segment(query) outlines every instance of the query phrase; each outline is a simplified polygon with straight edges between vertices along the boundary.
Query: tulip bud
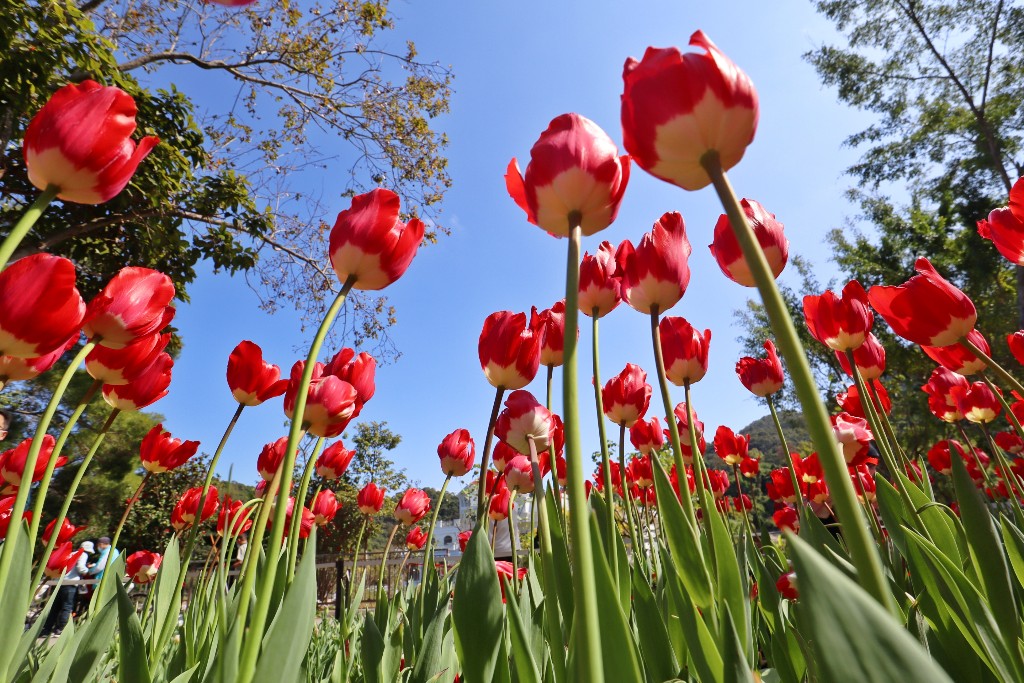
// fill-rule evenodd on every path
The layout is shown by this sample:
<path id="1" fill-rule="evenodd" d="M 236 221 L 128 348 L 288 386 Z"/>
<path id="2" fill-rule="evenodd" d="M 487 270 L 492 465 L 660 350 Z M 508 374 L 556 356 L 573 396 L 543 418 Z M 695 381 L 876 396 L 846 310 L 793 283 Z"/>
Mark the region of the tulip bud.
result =
<path id="1" fill-rule="evenodd" d="M 788 260 L 789 240 L 784 236 L 782 223 L 776 220 L 775 215 L 770 213 L 755 200 L 741 199 L 741 205 L 748 222 L 761 247 L 773 275 L 776 279 L 780 275 Z M 715 225 L 713 241 L 708 247 L 723 273 L 734 282 L 747 287 L 755 287 L 756 283 L 731 226 L 728 216 L 722 213 Z"/>
<path id="2" fill-rule="evenodd" d="M 622 275 L 621 268 L 615 256 L 615 249 L 610 242 L 605 241 L 600 244 L 597 252 L 593 255 L 585 253 L 580 265 L 579 276 L 578 308 L 584 315 L 602 317 L 616 308 L 621 301 L 620 291 Z"/>
<path id="3" fill-rule="evenodd" d="M 152 582 L 156 577 L 163 558 L 160 554 L 148 551 L 142 550 L 133 553 L 127 557 L 126 564 L 126 573 L 128 577 L 133 583 L 141 585 Z"/>
<path id="4" fill-rule="evenodd" d="M 421 490 L 416 488 L 409 488 L 403 495 L 396 507 L 394 514 L 397 521 L 402 524 L 409 526 L 414 524 L 424 517 L 430 509 L 430 503 L 429 496 Z"/>
<path id="5" fill-rule="evenodd" d="M 540 339 L 528 325 L 525 313 L 513 313 L 509 311 L 501 311 L 489 315 L 485 321 L 478 343 L 478 353 L 481 366 L 489 383 L 493 386 L 511 390 L 521 389 L 529 384 L 535 377 L 540 363 Z"/>
<path id="6" fill-rule="evenodd" d="M 682 386 L 700 381 L 707 372 L 709 348 L 711 335 L 710 329 L 701 333 L 682 317 L 664 317 L 659 324 L 659 334 L 667 379 L 678 386 Z"/>
<path id="7" fill-rule="evenodd" d="M 283 394 L 288 387 L 288 380 L 281 378 L 281 370 L 279 366 L 266 362 L 263 358 L 262 348 L 247 339 L 238 344 L 229 356 L 227 368 L 227 382 L 235 400 L 242 405 L 251 406 L 259 405 L 269 399 Z"/>
<path id="8" fill-rule="evenodd" d="M 200 444 L 196 441 L 183 441 L 173 438 L 171 433 L 163 430 L 162 424 L 156 424 L 146 435 L 143 439 L 140 446 L 140 458 L 142 465 L 148 472 L 161 473 L 177 468 L 189 460 L 197 451 Z"/>
<path id="9" fill-rule="evenodd" d="M 858 281 L 852 280 L 843 288 L 842 296 L 838 297 L 830 290 L 819 296 L 807 295 L 803 301 L 804 313 L 807 326 L 812 335 L 820 342 L 834 350 L 842 352 L 856 349 L 863 344 L 873 324 L 873 315 L 869 307 L 867 294 Z"/>
<path id="10" fill-rule="evenodd" d="M 616 253 L 623 275 L 621 282 L 621 297 L 633 308 L 639 312 L 649 314 L 654 310 L 664 313 L 677 303 L 686 291 L 690 277 L 688 262 L 692 249 L 686 234 L 683 218 L 678 212 L 667 212 L 655 223 L 651 232 L 645 234 L 636 248 L 627 240 L 620 245 Z"/>
<path id="11" fill-rule="evenodd" d="M 369 516 L 374 516 L 379 513 L 383 505 L 386 489 L 378 488 L 373 482 L 369 482 L 360 490 L 357 496 L 357 506 L 362 514 Z"/>
<path id="12" fill-rule="evenodd" d="M 442 472 L 448 476 L 461 477 L 468 473 L 473 466 L 475 458 L 475 444 L 467 429 L 457 429 L 443 439 L 437 450 L 440 461 Z"/>

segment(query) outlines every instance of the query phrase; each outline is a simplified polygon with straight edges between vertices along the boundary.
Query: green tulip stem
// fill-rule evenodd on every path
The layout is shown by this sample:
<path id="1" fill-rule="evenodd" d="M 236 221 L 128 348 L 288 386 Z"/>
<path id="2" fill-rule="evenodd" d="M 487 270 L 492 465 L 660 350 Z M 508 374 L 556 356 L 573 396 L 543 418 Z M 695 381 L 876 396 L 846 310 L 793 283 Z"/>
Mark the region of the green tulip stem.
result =
<path id="1" fill-rule="evenodd" d="M 799 513 L 803 513 L 804 502 L 799 481 L 789 448 L 774 401 L 770 394 L 765 398 L 776 429 L 784 456 L 789 463 L 788 468 L 796 499 L 796 507 Z"/>
<path id="2" fill-rule="evenodd" d="M 625 448 L 625 436 L 626 428 L 624 423 L 619 425 L 619 450 L 618 457 L 620 469 L 620 480 L 622 481 L 623 495 L 623 502 L 625 513 L 629 526 L 631 543 L 634 547 L 641 546 L 642 548 L 643 539 L 637 535 L 637 529 L 633 514 L 633 509 L 631 495 L 626 477 Z M 646 558 L 645 554 L 641 553 L 638 556 Z"/>
<path id="3" fill-rule="evenodd" d="M 748 535 L 752 543 L 754 543 L 754 537 L 752 528 L 746 508 L 743 502 L 743 490 L 738 466 L 733 465 L 733 473 L 737 489 L 738 497 L 737 495 L 738 507 L 742 515 Z"/>
<path id="4" fill-rule="evenodd" d="M 569 232 L 566 274 L 566 307 L 564 337 L 563 392 L 563 415 L 565 430 L 566 468 L 573 568 L 572 574 L 576 612 L 574 623 L 576 673 L 577 679 L 595 683 L 603 683 L 604 675 L 596 587 L 596 577 L 593 562 L 588 503 L 586 498 L 577 392 L 578 374 L 577 348 L 579 276 L 582 216 L 574 211 L 568 216 Z"/>
<path id="5" fill-rule="evenodd" d="M 536 444 L 532 436 L 528 436 L 532 476 L 535 481 L 533 507 L 537 510 L 541 552 L 541 566 L 544 577 L 545 592 L 549 592 L 544 601 L 545 617 L 545 626 L 550 644 L 564 647 L 556 588 L 557 584 L 546 504 L 544 483 L 541 475 Z M 556 680 L 565 680 L 564 657 L 552 657 L 550 661 L 556 669 Z M 557 480 L 554 485 L 557 489 Z"/>
<path id="6" fill-rule="evenodd" d="M 78 468 L 62 504 L 61 510 L 55 519 L 54 527 L 55 531 L 48 542 L 34 576 L 31 585 L 36 586 L 40 584 L 48 558 L 56 545 L 57 534 L 56 530 L 60 528 L 67 516 L 72 501 L 79 485 L 83 478 L 88 467 L 120 410 L 114 407 L 109 414 L 106 420 L 97 433 L 89 450 L 86 454 Z"/>
<path id="7" fill-rule="evenodd" d="M 153 472 L 147 471 L 141 480 L 137 488 L 128 501 L 113 535 L 110 548 L 111 558 L 116 550 L 123 529 L 131 511 L 141 495 Z M 108 577 L 114 572 L 104 571 L 96 590 L 97 594 L 102 595 L 109 580 Z"/>
<path id="8" fill-rule="evenodd" d="M 281 472 L 281 481 L 277 494 L 282 504 L 274 506 L 274 515 L 268 543 L 268 553 L 277 554 L 280 550 L 286 518 L 286 500 L 291 491 L 294 466 L 297 449 L 301 436 L 308 427 L 303 421 L 310 383 L 314 367 L 327 334 L 357 279 L 351 275 L 344 284 L 326 313 L 324 318 L 313 339 L 296 392 L 293 416 Z M 267 563 L 260 577 L 260 585 L 256 593 L 256 600 L 251 613 L 250 634 L 246 640 L 239 665 L 238 683 L 251 683 L 264 634 L 271 601 L 274 596 L 273 588 L 279 563 L 273 559 Z M 265 530 L 261 527 L 253 530 L 253 547 L 261 547 Z"/>
<path id="9" fill-rule="evenodd" d="M 36 464 L 49 426 L 74 375 L 88 354 L 96 345 L 96 341 L 88 341 L 72 360 L 63 374 L 38 423 L 26 460 L 14 503 L 10 511 L 10 519 L 18 523 L 23 517 L 29 493 L 31 489 Z M 0 586 L 6 586 L 12 564 L 17 548 L 17 542 L 21 534 L 9 534 L 0 551 Z M 35 538 L 31 536 L 27 539 L 30 553 L 35 542 Z M 41 565 L 45 565 L 47 555 L 43 557 Z"/>
<path id="10" fill-rule="evenodd" d="M 101 380 L 95 380 L 79 401 L 74 411 L 58 436 L 53 450 L 48 460 L 46 468 L 38 487 L 34 493 L 34 501 L 32 517 L 29 529 L 29 539 L 37 538 L 38 528 L 42 518 L 45 499 L 57 462 L 65 444 L 82 414 L 84 413 L 93 398 L 102 385 Z"/>
<path id="11" fill-rule="evenodd" d="M 717 507 L 707 488 L 710 481 L 704 461 L 704 455 L 700 450 L 696 430 L 696 413 L 692 406 L 689 379 L 684 384 L 684 397 L 687 413 L 688 429 L 694 481 L 703 514 L 703 518 L 708 546 L 710 551 L 711 567 L 713 575 L 717 575 L 718 560 L 715 548 L 712 515 L 719 514 Z M 680 476 L 680 489 L 688 488 L 684 475 Z"/>
<path id="12" fill-rule="evenodd" d="M 659 326 L 659 313 L 656 305 L 650 312 L 652 342 L 659 384 L 670 437 L 679 488 L 680 499 L 688 521 L 693 525 L 696 520 L 691 493 L 686 482 L 686 467 L 683 459 L 681 441 L 668 384 L 661 344 Z"/>
<path id="13" fill-rule="evenodd" d="M 326 438 L 319 436 L 305 465 L 302 477 L 293 507 L 288 539 L 288 585 L 293 581 L 297 563 L 301 532 L 302 512 L 305 507 L 305 502 L 312 474 L 315 468 L 315 464 L 325 445 Z"/>
<path id="14" fill-rule="evenodd" d="M 1002 407 L 1007 418 L 1010 422 L 1019 436 L 1024 440 L 1024 428 L 1013 411 L 1003 395 L 996 386 L 986 374 L 983 372 L 979 374 L 996 396 Z"/>
<path id="15" fill-rule="evenodd" d="M 377 598 L 377 602 L 381 603 L 385 601 L 384 586 L 384 579 L 389 553 L 398 530 L 403 525 L 396 521 L 389 536 L 382 554 L 382 558 L 378 577 Z"/>
<path id="16" fill-rule="evenodd" d="M 356 580 L 359 558 L 359 554 L 362 540 L 370 519 L 369 515 L 364 515 L 356 541 L 354 548 L 353 563 L 349 582 L 347 588 L 347 601 L 350 606 L 352 595 L 352 587 Z"/>
<path id="17" fill-rule="evenodd" d="M 477 515 L 478 523 L 482 521 L 487 511 L 487 507 L 490 494 L 486 489 L 486 477 L 490 464 L 491 449 L 494 437 L 494 433 L 504 394 L 506 388 L 498 386 L 496 392 L 489 420 L 483 449 L 481 457 L 480 474 L 478 484 L 478 502 Z"/>
<path id="18" fill-rule="evenodd" d="M 514 594 L 518 596 L 518 583 L 517 579 L 518 575 L 518 534 L 514 517 L 514 502 L 517 492 L 513 488 L 510 493 L 508 512 L 506 519 L 511 548 L 512 565 L 513 569 L 512 580 L 509 582 Z M 542 482 L 535 482 L 535 489 L 537 484 L 542 484 Z"/>
<path id="19" fill-rule="evenodd" d="M 613 583 L 618 586 L 618 564 L 614 558 L 612 539 L 612 535 L 617 533 L 615 521 L 615 491 L 611 474 L 610 459 L 607 442 L 601 380 L 599 362 L 599 309 L 595 307 L 592 312 L 592 365 L 593 373 L 592 382 L 595 398 L 596 413 L 600 444 L 601 460 L 606 506 L 606 514 L 604 522 L 609 543 L 605 549 L 609 564 L 612 569 Z"/>
<path id="20" fill-rule="evenodd" d="M 842 522 L 844 536 L 857 572 L 857 579 L 861 586 L 894 616 L 901 617 L 883 573 L 879 550 L 872 540 L 842 455 L 839 451 L 831 424 L 786 304 L 778 288 L 765 256 L 721 165 L 718 151 L 710 150 L 700 159 L 723 205 L 759 291 L 775 337 L 786 363 L 802 406 L 808 430 L 819 455 L 839 518 Z"/>
<path id="21" fill-rule="evenodd" d="M 11 230 L 0 246 L 0 272 L 4 269 L 17 248 L 47 207 L 56 197 L 59 191 L 58 187 L 52 184 L 47 186 L 25 212 Z"/>

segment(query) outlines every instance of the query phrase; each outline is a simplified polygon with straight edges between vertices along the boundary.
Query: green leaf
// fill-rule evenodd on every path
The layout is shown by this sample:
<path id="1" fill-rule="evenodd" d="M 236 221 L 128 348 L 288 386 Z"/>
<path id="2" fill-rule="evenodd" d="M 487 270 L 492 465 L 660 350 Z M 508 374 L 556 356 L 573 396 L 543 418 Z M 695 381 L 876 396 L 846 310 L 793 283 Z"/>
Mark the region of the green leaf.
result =
<path id="1" fill-rule="evenodd" d="M 501 677 L 507 678 L 507 663 L 498 659 L 503 645 L 504 613 L 501 594 L 494 562 L 483 528 L 479 524 L 474 530 L 458 568 L 453 597 L 453 617 L 457 646 L 466 681 L 491 681 Z"/>
<path id="2" fill-rule="evenodd" d="M 362 662 L 364 683 L 385 683 L 381 663 L 384 655 L 385 643 L 372 614 L 368 611 L 364 620 L 364 628 L 362 634 L 361 660 Z"/>
<path id="3" fill-rule="evenodd" d="M 1000 527 L 1001 535 L 1012 567 L 1020 585 L 1024 587 L 1024 536 L 1018 527 L 1011 522 L 1008 518 L 1002 515 Z"/>
<path id="4" fill-rule="evenodd" d="M 708 628 L 692 600 L 680 590 L 681 586 L 672 563 L 666 563 L 666 572 L 665 579 L 668 584 L 670 597 L 684 634 L 689 660 L 702 683 L 722 683 L 723 664 L 717 641 Z"/>
<path id="5" fill-rule="evenodd" d="M 315 536 L 315 527 L 307 542 L 307 546 L 296 572 L 295 578 L 286 592 L 281 606 L 264 639 L 262 651 L 257 662 L 253 683 L 283 683 L 300 680 L 302 672 L 300 667 L 312 636 L 316 613 L 316 575 Z M 258 634 L 251 634 L 247 637 L 258 637 Z"/>
<path id="6" fill-rule="evenodd" d="M 530 643 L 530 637 L 515 601 L 509 600 L 506 605 L 506 612 L 508 616 L 508 621 L 511 649 L 516 669 L 516 681 L 524 683 L 541 683 L 541 677 L 536 660 L 533 655 Z M 512 588 L 506 583 L 506 594 Z"/>
<path id="7" fill-rule="evenodd" d="M 424 631 L 424 636 L 418 652 L 418 656 L 409 679 L 409 683 L 426 683 L 439 674 L 445 673 L 443 647 L 445 632 L 445 624 L 448 613 L 448 605 L 445 601 L 438 605 Z M 453 679 L 455 672 L 451 672 Z"/>
<path id="8" fill-rule="evenodd" d="M 74 648 L 77 644 L 76 639 L 77 634 L 73 620 L 69 620 L 65 628 L 55 642 L 51 642 L 47 651 L 31 680 L 32 683 L 45 683 L 52 680 L 58 683 L 69 680 L 69 672 L 74 653 Z"/>
<path id="9" fill-rule="evenodd" d="M 117 622 L 118 614 L 117 603 L 113 600 L 108 600 L 100 608 L 95 617 L 89 619 L 84 628 L 80 629 L 77 635 L 77 646 L 69 671 L 70 681 L 88 681 L 109 651 L 111 641 Z M 113 596 L 108 590 L 108 595 Z"/>
<path id="10" fill-rule="evenodd" d="M 711 606 L 712 600 L 711 578 L 705 563 L 698 530 L 686 516 L 660 462 L 655 458 L 653 462 L 659 512 L 672 557 L 689 596 L 700 608 L 705 609 Z"/>
<path id="11" fill-rule="evenodd" d="M 32 548 L 29 544 L 28 535 L 23 523 L 15 522 L 10 524 L 9 533 L 18 535 L 15 544 L 16 555 L 12 561 L 9 574 L 0 594 L 0 613 L 10 618 L 16 615 L 23 615 L 31 600 L 31 570 Z M 4 628 L 0 629 L 0 680 L 7 679 L 6 673 L 17 669 L 21 662 L 11 660 L 17 649 L 16 645 L 22 633 L 21 628 L 12 628 L 10 623 Z"/>
<path id="12" fill-rule="evenodd" d="M 633 609 L 640 647 L 646 672 L 656 681 L 663 681 L 678 675 L 681 668 L 676 654 L 670 640 L 668 630 L 652 591 L 642 573 L 638 571 L 632 573 L 633 597 Z"/>
<path id="13" fill-rule="evenodd" d="M 555 494 L 550 487 L 545 498 L 547 509 L 547 516 L 552 547 L 552 557 L 554 568 L 554 575 L 557 581 L 557 603 L 559 607 L 562 621 L 563 638 L 567 640 L 571 632 L 574 613 L 574 596 L 571 571 L 565 533 L 555 502 Z M 551 595 L 553 587 L 545 586 L 546 594 Z"/>
<path id="14" fill-rule="evenodd" d="M 15 652 L 11 660 L 10 671 L 13 672 L 12 680 L 32 663 L 27 659 L 27 655 L 35 643 L 52 608 L 57 595 L 57 590 L 53 590 L 44 606 L 33 623 L 22 635 Z"/>
<path id="15" fill-rule="evenodd" d="M 736 628 L 736 623 L 732 616 L 729 604 L 725 604 L 723 611 L 723 681 L 727 683 L 751 683 L 754 679 L 744 648 Z"/>
<path id="16" fill-rule="evenodd" d="M 181 604 L 173 604 L 175 592 L 181 569 L 181 564 L 177 536 L 173 534 L 167 545 L 153 589 L 153 633 L 159 635 L 168 619 L 177 620 L 181 609 Z M 155 647 L 158 638 L 154 638 L 151 642 L 151 647 Z"/>
<path id="17" fill-rule="evenodd" d="M 718 511 L 714 510 L 710 517 L 716 560 L 717 577 L 716 586 L 719 604 L 723 606 L 727 604 L 731 609 L 737 634 L 745 652 L 751 653 L 749 618 L 749 590 L 741 577 L 739 565 L 733 543 L 733 539 Z"/>
<path id="18" fill-rule="evenodd" d="M 118 652 L 119 657 L 118 676 L 119 680 L 141 683 L 147 683 L 151 680 L 145 643 L 140 623 L 133 604 L 126 591 L 119 576 L 115 576 L 111 579 L 115 585 L 119 622 L 119 636 L 120 646 Z"/>
<path id="19" fill-rule="evenodd" d="M 798 537 L 787 535 L 796 569 L 800 597 L 798 606 L 805 633 L 814 635 L 813 645 L 824 681 L 857 681 L 861 683 L 952 683 L 950 678 L 892 616 L 860 587 Z"/>

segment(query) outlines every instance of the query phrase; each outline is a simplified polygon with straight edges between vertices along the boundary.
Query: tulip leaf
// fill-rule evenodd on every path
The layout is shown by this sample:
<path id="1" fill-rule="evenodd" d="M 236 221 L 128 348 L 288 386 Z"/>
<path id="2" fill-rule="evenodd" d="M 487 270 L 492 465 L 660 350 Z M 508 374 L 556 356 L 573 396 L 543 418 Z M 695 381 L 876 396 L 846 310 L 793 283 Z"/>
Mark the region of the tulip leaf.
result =
<path id="1" fill-rule="evenodd" d="M 554 569 L 553 573 L 557 583 L 557 590 L 556 595 L 562 621 L 563 637 L 567 641 L 571 632 L 574 613 L 574 597 L 572 581 L 572 576 L 564 530 L 556 505 L 554 492 L 549 489 L 549 495 L 545 496 L 548 524 L 552 548 L 552 562 Z M 550 596 L 555 587 L 545 585 L 546 595 Z"/>
<path id="2" fill-rule="evenodd" d="M 9 677 L 14 680 L 21 671 L 27 669 L 32 663 L 27 659 L 27 655 L 39 636 L 56 599 L 57 590 L 53 590 L 50 594 L 48 599 L 38 616 L 32 624 L 22 635 L 9 667 L 9 672 L 14 674 Z"/>
<path id="3" fill-rule="evenodd" d="M 10 617 L 23 614 L 31 599 L 31 567 L 32 551 L 24 525 L 20 523 L 10 523 L 9 529 L 16 553 L 10 567 L 10 572 L 0 594 L 0 613 Z M 13 628 L 9 626 L 0 630 L 0 680 L 7 678 L 4 674 L 17 668 L 21 662 L 12 661 L 21 632 L 21 628 Z M 0 552 L 9 550 L 9 546 L 4 546 Z M 40 619 L 46 619 L 41 613 Z M 54 594 L 59 589 L 54 588 Z M 17 535 L 17 540 L 12 539 Z"/>
<path id="4" fill-rule="evenodd" d="M 689 597 L 702 609 L 708 608 L 712 601 L 711 579 L 705 561 L 698 532 L 692 521 L 687 518 L 662 466 L 658 459 L 653 458 L 654 474 L 659 512 L 672 557 L 679 571 L 679 575 L 685 586 Z M 668 563 L 668 557 L 662 561 Z"/>
<path id="5" fill-rule="evenodd" d="M 167 619 L 177 619 L 181 608 L 181 604 L 173 604 L 178 579 L 182 569 L 177 536 L 172 534 L 165 550 L 153 589 L 153 633 L 159 637 Z M 154 638 L 151 646 L 156 647 L 156 641 L 160 638 Z"/>
<path id="6" fill-rule="evenodd" d="M 729 604 L 723 604 L 723 613 L 722 629 L 723 637 L 723 683 L 752 683 L 753 675 L 745 650 L 736 627 L 736 622 L 732 616 Z"/>
<path id="7" fill-rule="evenodd" d="M 956 527 L 952 518 L 944 507 L 931 504 L 932 502 L 903 472 L 897 472 L 898 476 L 916 510 L 924 529 L 920 530 L 945 554 L 956 562 L 961 562 L 966 556 L 962 554 L 957 542 L 958 535 Z M 876 480 L 883 478 L 876 472 Z M 908 511 L 911 515 L 913 521 L 913 511 Z M 908 525 L 915 529 L 916 524 Z"/>
<path id="8" fill-rule="evenodd" d="M 950 678 L 892 616 L 858 585 L 797 536 L 787 535 L 798 578 L 800 621 L 806 625 L 806 633 L 814 635 L 813 645 L 821 680 L 842 681 L 860 681 L 864 683 L 952 683 Z"/>
<path id="9" fill-rule="evenodd" d="M 530 637 L 519 608 L 512 599 L 506 603 L 506 610 L 512 655 L 515 666 L 515 680 L 525 683 L 541 683 L 541 676 L 530 643 Z M 510 594 L 511 586 L 505 581 L 506 595 Z"/>
<path id="10" fill-rule="evenodd" d="M 448 612 L 448 605 L 445 601 L 437 606 L 424 630 L 423 640 L 419 647 L 416 661 L 409 679 L 409 683 L 426 683 L 441 673 L 445 673 L 443 647 L 445 635 L 445 624 Z"/>
<path id="11" fill-rule="evenodd" d="M 141 683 L 147 683 L 151 680 L 145 642 L 139 620 L 134 606 L 125 589 L 120 577 L 116 577 L 112 579 L 115 584 L 119 623 L 119 654 L 118 676 L 119 680 Z"/>
<path id="12" fill-rule="evenodd" d="M 312 636 L 316 613 L 316 582 L 315 527 L 309 538 L 294 579 L 284 596 L 282 603 L 264 639 L 262 653 L 257 662 L 253 683 L 282 683 L 299 680 L 302 674 L 301 665 Z M 258 633 L 248 637 L 258 637 Z"/>
<path id="13" fill-rule="evenodd" d="M 499 662 L 503 641 L 504 613 L 500 588 L 493 558 L 482 527 L 478 525 L 474 530 L 458 568 L 453 597 L 453 617 L 457 646 L 466 681 L 494 681 L 500 676 L 499 670 L 506 667 L 506 662 Z"/>
<path id="14" fill-rule="evenodd" d="M 748 653 L 753 650 L 750 641 L 749 616 L 749 592 L 741 575 L 740 567 L 734 547 L 732 534 L 727 529 L 723 519 L 716 509 L 709 516 L 716 558 L 718 600 L 721 605 L 729 604 L 734 618 L 734 623 L 740 642 Z M 742 537 L 739 543 L 744 543 Z"/>
<path id="15" fill-rule="evenodd" d="M 75 650 L 79 633 L 74 626 L 74 620 L 70 620 L 55 642 L 51 642 L 48 650 L 31 680 L 31 683 L 46 683 L 50 681 L 61 683 L 69 680 L 69 673 Z"/>
<path id="16" fill-rule="evenodd" d="M 99 610 L 94 618 L 90 618 L 84 627 L 80 629 L 76 635 L 77 645 L 69 671 L 70 681 L 86 681 L 91 679 L 92 675 L 106 655 L 117 623 L 118 613 L 116 601 L 108 600 Z"/>
<path id="17" fill-rule="evenodd" d="M 652 591 L 642 573 L 638 571 L 632 573 L 633 599 L 633 607 L 639 642 L 646 671 L 655 681 L 665 681 L 679 674 L 680 669 L 679 660 L 670 640 L 668 630 Z"/>
<path id="18" fill-rule="evenodd" d="M 1020 585 L 1024 587 L 1024 535 L 1017 526 L 1012 523 L 1009 519 L 1003 516 L 1001 522 L 1001 535 L 1012 567 Z"/>

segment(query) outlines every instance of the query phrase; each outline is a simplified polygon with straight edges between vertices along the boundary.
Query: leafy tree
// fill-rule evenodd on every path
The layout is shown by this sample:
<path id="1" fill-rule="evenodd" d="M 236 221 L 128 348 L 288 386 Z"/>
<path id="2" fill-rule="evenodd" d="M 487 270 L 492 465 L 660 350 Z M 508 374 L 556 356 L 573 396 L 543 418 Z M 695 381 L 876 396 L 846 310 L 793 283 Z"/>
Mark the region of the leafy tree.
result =
<path id="1" fill-rule="evenodd" d="M 440 490 L 432 487 L 424 487 L 423 490 L 429 496 L 431 503 L 431 513 L 440 506 L 440 510 L 438 513 L 438 520 L 442 520 L 449 521 L 458 519 L 460 513 L 458 497 L 450 492 L 445 492 L 444 498 L 439 503 L 440 495 Z"/>
<path id="2" fill-rule="evenodd" d="M 141 166 L 130 186 L 114 200 L 96 207 L 56 203 L 47 212 L 16 256 L 43 250 L 68 256 L 78 264 L 83 293 L 90 296 L 124 264 L 157 267 L 173 278 L 183 301 L 201 259 L 220 271 L 243 272 L 267 309 L 294 305 L 315 318 L 338 284 L 323 254 L 337 198 L 384 184 L 402 195 L 406 212 L 431 218 L 430 242 L 446 230 L 438 221 L 438 206 L 449 183 L 443 151 L 447 139 L 432 127 L 432 120 L 447 111 L 451 75 L 447 68 L 420 60 L 412 41 L 395 50 L 390 35 L 395 23 L 386 1 L 334 0 L 312 3 L 260 3 L 250 8 L 226 8 L 196 0 L 142 0 L 127 5 L 99 0 L 0 0 L 0 195 L 0 234 L 5 233 L 39 192 L 27 182 L 20 143 L 31 115 L 63 84 L 90 78 L 123 88 L 137 100 L 140 133 L 156 135 L 163 141 Z M 394 322 L 394 311 L 383 296 L 354 291 L 341 326 L 357 342 L 376 340 L 382 353 L 390 351 L 385 330 Z M 309 189 L 311 172 L 326 170 L 343 181 L 325 193 Z"/>

